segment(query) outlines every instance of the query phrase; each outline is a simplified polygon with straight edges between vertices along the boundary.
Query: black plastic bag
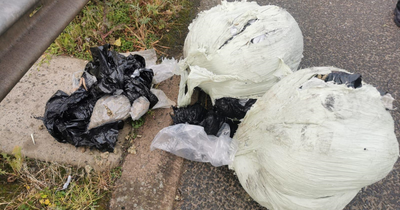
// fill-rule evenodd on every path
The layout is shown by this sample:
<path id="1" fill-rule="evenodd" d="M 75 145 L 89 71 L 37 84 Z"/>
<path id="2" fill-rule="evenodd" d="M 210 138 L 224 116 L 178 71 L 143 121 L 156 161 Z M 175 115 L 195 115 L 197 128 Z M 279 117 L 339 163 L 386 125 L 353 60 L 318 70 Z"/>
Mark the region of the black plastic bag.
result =
<path id="1" fill-rule="evenodd" d="M 241 121 L 234 121 L 212 110 L 207 111 L 205 108 L 198 103 L 182 108 L 173 107 L 174 112 L 174 116 L 171 116 L 173 120 L 173 124 L 187 123 L 189 124 L 202 126 L 207 134 L 208 135 L 212 135 L 216 136 L 218 132 L 224 123 L 228 123 L 231 129 L 230 136 L 231 138 L 236 131 L 240 122 Z"/>
<path id="2" fill-rule="evenodd" d="M 333 72 L 329 74 L 328 74 L 324 81 L 326 82 L 331 81 L 332 81 L 337 84 L 346 84 L 348 88 L 349 87 L 356 88 L 362 87 L 362 76 L 359 74 L 351 74 L 344 72 Z"/>
<path id="3" fill-rule="evenodd" d="M 88 146 L 92 148 L 96 148 L 102 151 L 106 151 L 113 152 L 117 140 L 118 132 L 118 128 L 121 128 L 122 121 L 108 124 L 94 128 L 88 131 L 87 127 L 90 121 L 91 114 L 93 110 L 96 100 L 82 87 L 69 96 L 62 91 L 57 91 L 50 99 L 47 103 L 44 118 L 45 125 L 49 133 L 58 141 L 62 143 L 69 143 L 77 147 L 82 146 Z"/>
<path id="4" fill-rule="evenodd" d="M 227 118 L 224 116 L 216 114 L 213 110 L 209 110 L 205 117 L 199 125 L 200 125 L 205 128 L 204 129 L 208 136 L 209 135 L 214 135 L 216 136 L 218 132 L 224 123 L 226 122 Z"/>
<path id="5" fill-rule="evenodd" d="M 87 131 L 93 109 L 97 100 L 106 95 L 115 95 L 124 94 L 130 99 L 131 103 L 137 98 L 143 96 L 147 98 L 153 106 L 158 102 L 157 98 L 150 90 L 153 77 L 153 73 L 151 69 L 145 69 L 145 61 L 143 57 L 138 55 L 131 55 L 126 57 L 115 52 L 109 50 L 109 44 L 91 49 L 93 60 L 86 65 L 85 70 L 81 77 L 85 80 L 85 86 L 81 86 L 73 93 L 69 95 L 62 91 L 57 91 L 49 100 L 46 105 L 43 121 L 49 133 L 58 141 L 64 143 L 69 143 L 77 147 L 82 146 L 88 146 L 92 148 L 96 148 L 102 151 L 106 151 L 113 152 L 118 136 L 118 129 L 123 128 L 123 121 L 106 124 Z"/>
<path id="6" fill-rule="evenodd" d="M 198 103 L 182 108 L 173 107 L 174 115 L 172 116 L 173 124 L 186 123 L 196 125 L 200 125 L 200 124 L 204 119 L 207 112 L 207 110 Z"/>
<path id="7" fill-rule="evenodd" d="M 120 57 L 118 53 L 109 50 L 109 44 L 97 47 L 90 49 L 92 54 L 93 60 L 86 65 L 85 71 L 89 73 L 97 78 L 97 84 L 95 87 L 98 92 L 105 94 L 112 94 L 118 90 L 123 90 L 124 69 L 118 65 L 121 61 L 122 57 Z"/>
<path id="8" fill-rule="evenodd" d="M 130 75 L 125 75 L 124 78 L 124 95 L 126 95 L 132 104 L 136 99 L 142 96 L 146 97 L 149 100 L 150 104 L 150 109 L 158 102 L 158 98 L 150 91 L 151 87 L 151 84 L 153 76 L 154 75 L 151 69 L 137 69 Z"/>
<path id="9" fill-rule="evenodd" d="M 218 114 L 234 119 L 242 119 L 250 109 L 252 106 L 256 101 L 256 99 L 239 99 L 227 97 L 223 98 L 217 99 L 216 98 L 214 108 Z"/>

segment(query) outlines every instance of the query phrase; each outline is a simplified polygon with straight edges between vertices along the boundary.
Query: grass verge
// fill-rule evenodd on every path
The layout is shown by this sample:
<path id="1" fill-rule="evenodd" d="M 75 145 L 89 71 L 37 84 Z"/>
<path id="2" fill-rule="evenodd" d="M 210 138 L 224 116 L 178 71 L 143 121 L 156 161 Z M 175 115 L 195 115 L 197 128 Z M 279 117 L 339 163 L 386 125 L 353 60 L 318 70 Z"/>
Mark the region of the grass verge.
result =
<path id="1" fill-rule="evenodd" d="M 184 13 L 191 4 L 189 0 L 91 0 L 70 24 L 66 28 L 45 52 L 58 55 L 62 54 L 90 60 L 90 47 L 101 45 L 108 43 L 115 45 L 114 50 L 120 52 L 136 51 L 154 48 L 158 54 L 163 54 L 163 50 L 169 47 L 160 45 L 159 42 L 166 33 L 174 26 L 175 20 L 179 18 L 180 14 Z"/>
<path id="2" fill-rule="evenodd" d="M 120 166 L 113 169 L 100 172 L 96 172 L 87 167 L 83 168 L 55 163 L 46 162 L 24 158 L 19 147 L 15 147 L 12 156 L 3 153 L 0 159 L 0 177 L 2 188 L 0 192 L 0 208 L 9 209 L 103 209 L 107 209 L 108 205 L 108 198 L 110 193 L 115 187 L 114 182 L 121 176 L 122 170 Z M 63 186 L 68 179 L 71 175 L 71 181 L 68 187 L 63 190 Z"/>

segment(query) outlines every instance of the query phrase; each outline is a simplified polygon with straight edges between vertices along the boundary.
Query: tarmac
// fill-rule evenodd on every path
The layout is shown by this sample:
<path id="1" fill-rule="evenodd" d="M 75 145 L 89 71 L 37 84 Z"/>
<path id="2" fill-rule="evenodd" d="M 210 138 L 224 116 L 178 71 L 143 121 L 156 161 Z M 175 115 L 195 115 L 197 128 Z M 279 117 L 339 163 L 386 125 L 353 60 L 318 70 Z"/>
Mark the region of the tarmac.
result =
<path id="1" fill-rule="evenodd" d="M 33 67 L 0 105 L 0 151 L 10 152 L 15 145 L 22 146 L 22 152 L 30 157 L 75 164 L 83 166 L 92 165 L 99 170 L 116 165 L 123 161 L 123 170 L 121 178 L 116 183 L 118 187 L 112 194 L 110 209 L 265 209 L 252 200 L 241 186 L 234 172 L 225 167 L 214 167 L 209 164 L 188 161 L 165 152 L 157 150 L 150 152 L 149 145 L 159 130 L 171 124 L 170 109 L 155 110 L 153 116 L 149 115 L 145 117 L 145 125 L 138 131 L 141 137 L 134 140 L 135 154 L 129 154 L 122 160 L 122 151 L 127 149 L 124 138 L 130 128 L 125 128 L 120 136 L 116 154 L 104 154 L 98 152 L 78 149 L 70 145 L 58 143 L 51 138 L 45 129 L 40 131 L 41 122 L 32 117 L 43 115 L 45 103 L 57 89 L 67 90 L 71 89 L 71 73 L 83 69 L 86 61 L 65 57 L 50 60 L 50 65 L 44 64 L 38 69 Z M 286 9 L 298 22 L 304 37 L 304 54 L 300 68 L 319 66 L 333 66 L 362 74 L 364 82 L 374 85 L 380 90 L 389 92 L 396 99 L 400 99 L 400 29 L 393 23 L 393 11 L 397 0 L 355 0 L 351 1 L 341 0 L 322 1 L 312 0 L 297 1 L 259 0 L 260 5 L 272 4 Z M 400 161 L 397 161 L 393 170 L 386 178 L 370 186 L 363 188 L 345 209 L 400 209 Z M 165 91 L 169 98 L 176 102 L 179 78 L 175 77 L 160 84 L 159 88 Z M 219 0 L 198 0 L 193 15 L 218 4 Z M 394 120 L 396 137 L 400 140 L 400 114 L 397 110 L 391 112 Z M 176 52 L 182 51 L 182 41 L 174 46 Z M 32 143 L 30 134 L 34 134 L 36 145 Z M 170 53 L 176 58 L 180 58 L 180 53 Z M 400 107 L 399 100 L 394 102 L 394 107 Z M 182 30 L 183 40 L 186 32 Z"/>

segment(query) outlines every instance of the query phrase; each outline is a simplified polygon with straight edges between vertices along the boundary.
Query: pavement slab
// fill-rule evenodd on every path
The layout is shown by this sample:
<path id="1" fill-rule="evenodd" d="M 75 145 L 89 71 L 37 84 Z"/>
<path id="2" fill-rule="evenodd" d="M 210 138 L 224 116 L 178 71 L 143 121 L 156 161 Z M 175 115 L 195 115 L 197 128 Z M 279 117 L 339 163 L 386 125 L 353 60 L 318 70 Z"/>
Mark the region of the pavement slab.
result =
<path id="1" fill-rule="evenodd" d="M 140 137 L 134 138 L 133 145 L 136 151 L 127 155 L 124 162 L 122 175 L 116 183 L 117 188 L 113 193 L 109 209 L 171 209 L 174 201 L 177 187 L 180 177 L 183 159 L 163 151 L 158 150 L 150 151 L 150 144 L 157 133 L 162 129 L 172 124 L 172 120 L 170 116 L 172 109 L 168 109 L 160 109 L 154 110 L 153 114 L 147 114 L 144 118 L 145 124 L 137 132 Z M 176 76 L 160 84 L 159 89 L 164 90 L 165 94 L 172 100 L 176 102 L 179 84 L 179 77 Z"/>

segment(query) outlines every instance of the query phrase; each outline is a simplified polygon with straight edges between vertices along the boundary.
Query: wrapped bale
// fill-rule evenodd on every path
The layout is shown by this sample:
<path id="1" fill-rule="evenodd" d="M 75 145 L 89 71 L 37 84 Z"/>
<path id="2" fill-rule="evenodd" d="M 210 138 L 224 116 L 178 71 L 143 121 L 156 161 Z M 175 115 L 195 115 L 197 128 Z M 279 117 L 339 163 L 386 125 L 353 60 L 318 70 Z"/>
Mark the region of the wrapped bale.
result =
<path id="1" fill-rule="evenodd" d="M 181 84 L 178 100 L 178 107 L 187 106 L 190 102 L 194 87 L 199 87 L 209 94 L 212 100 L 224 97 L 241 98 L 253 98 L 262 96 L 268 89 L 286 75 L 297 70 L 302 57 L 303 47 L 303 36 L 297 23 L 291 15 L 283 9 L 273 5 L 260 6 L 255 2 L 230 2 L 222 1 L 221 5 L 212 8 L 199 14 L 197 18 L 189 25 L 189 32 L 184 43 L 184 59 L 180 63 Z"/>
<path id="2" fill-rule="evenodd" d="M 361 82 L 360 76 L 350 75 L 347 80 L 335 73 L 346 71 L 331 67 L 318 67 L 298 71 L 283 79 L 269 90 L 263 97 L 258 100 L 246 115 L 239 127 L 234 137 L 238 144 L 238 149 L 234 161 L 230 166 L 234 169 L 242 185 L 252 198 L 262 205 L 270 209 L 342 209 L 354 198 L 361 188 L 374 183 L 384 178 L 392 169 L 399 155 L 399 146 L 394 131 L 394 121 L 381 100 L 381 96 L 378 90 L 372 86 Z"/>

